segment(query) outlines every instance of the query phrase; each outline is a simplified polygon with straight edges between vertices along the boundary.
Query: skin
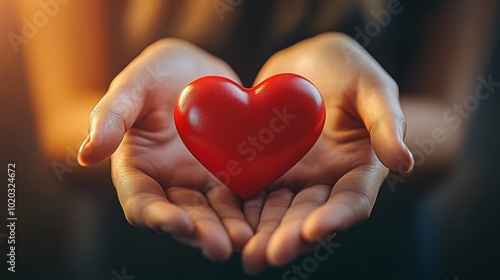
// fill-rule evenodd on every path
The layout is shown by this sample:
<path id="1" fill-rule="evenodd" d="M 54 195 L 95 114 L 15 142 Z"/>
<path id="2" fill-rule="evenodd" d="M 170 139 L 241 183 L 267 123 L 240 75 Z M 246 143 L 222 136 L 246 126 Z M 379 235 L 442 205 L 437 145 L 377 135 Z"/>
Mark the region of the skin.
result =
<path id="1" fill-rule="evenodd" d="M 396 84 L 375 61 L 352 38 L 336 33 L 328 33 L 302 42 L 271 57 L 257 77 L 256 83 L 277 72 L 295 72 L 311 80 L 324 96 L 327 109 L 327 120 L 322 136 L 307 156 L 266 191 L 247 201 L 242 201 L 206 171 L 183 146 L 173 125 L 172 112 L 178 92 L 192 79 L 205 75 L 222 75 L 239 82 L 237 76 L 226 64 L 194 46 L 181 40 L 167 39 L 157 42 L 148 48 L 113 80 L 108 91 L 91 113 L 89 124 L 91 132 L 80 148 L 78 159 L 82 165 L 94 164 L 112 155 L 112 178 L 127 220 L 134 226 L 171 234 L 179 241 L 198 248 L 208 257 L 214 260 L 226 260 L 233 250 L 241 251 L 245 270 L 250 273 L 258 272 L 270 265 L 283 265 L 298 255 L 314 247 L 316 239 L 348 228 L 367 219 L 373 206 L 380 186 L 388 172 L 388 168 L 395 170 L 402 165 L 407 172 L 413 165 L 412 156 L 404 143 L 405 122 L 398 99 L 398 90 Z M 156 69 L 157 65 L 165 77 L 155 83 L 147 79 L 147 69 Z M 294 60 L 297 52 L 312 54 Z M 320 63 L 336 60 L 345 63 Z M 345 56 L 345 48 L 349 49 L 350 56 Z M 338 77 L 330 80 L 325 74 Z"/>

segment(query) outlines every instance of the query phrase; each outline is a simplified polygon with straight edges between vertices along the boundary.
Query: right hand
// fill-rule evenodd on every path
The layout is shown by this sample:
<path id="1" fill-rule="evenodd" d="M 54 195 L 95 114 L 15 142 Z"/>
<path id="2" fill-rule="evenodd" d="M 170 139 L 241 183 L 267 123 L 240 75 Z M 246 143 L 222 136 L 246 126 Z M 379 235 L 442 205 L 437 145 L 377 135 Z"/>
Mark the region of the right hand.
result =
<path id="1" fill-rule="evenodd" d="M 227 188 L 219 183 L 185 148 L 178 135 L 173 122 L 173 110 L 178 95 L 188 82 L 202 76 L 209 75 L 224 76 L 239 83 L 239 78 L 227 64 L 193 45 L 178 39 L 163 39 L 151 45 L 122 71 L 112 82 L 108 91 L 94 108 L 89 119 L 89 135 L 82 144 L 78 157 L 80 165 L 92 165 L 112 156 L 112 179 L 127 220 L 133 225 L 140 228 L 149 228 L 157 232 L 172 234 L 177 240 L 201 249 L 206 256 L 215 260 L 226 260 L 233 250 L 240 250 L 254 233 L 243 214 L 245 207 L 240 199 Z"/>

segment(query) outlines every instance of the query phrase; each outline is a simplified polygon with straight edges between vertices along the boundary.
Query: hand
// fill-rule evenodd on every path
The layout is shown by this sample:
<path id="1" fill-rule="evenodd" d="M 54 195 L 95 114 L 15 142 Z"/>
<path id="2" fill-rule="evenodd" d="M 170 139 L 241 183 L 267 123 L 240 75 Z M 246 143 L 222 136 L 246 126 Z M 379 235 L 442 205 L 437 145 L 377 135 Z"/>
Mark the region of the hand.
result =
<path id="1" fill-rule="evenodd" d="M 397 84 L 371 56 L 351 38 L 338 33 L 327 33 L 301 42 L 272 56 L 261 69 L 255 83 L 280 72 L 290 72 L 304 76 L 316 85 L 324 97 L 327 111 L 327 118 L 322 135 L 314 147 L 302 160 L 271 187 L 268 192 L 252 202 L 254 208 L 263 209 L 247 215 L 247 219 L 255 230 L 255 234 L 244 247 L 242 257 L 245 270 L 251 273 L 259 272 L 268 265 L 279 266 L 293 260 L 296 256 L 313 248 L 318 239 L 347 229 L 369 217 L 381 185 L 388 172 L 388 168 L 402 172 L 409 172 L 414 165 L 411 153 L 403 142 L 406 127 L 402 111 L 399 104 Z"/>
<path id="2" fill-rule="evenodd" d="M 242 212 L 242 206 L 239 199 L 229 190 L 218 182 L 187 150 L 181 142 L 173 123 L 173 109 L 178 95 L 187 83 L 196 78 L 206 75 L 220 75 L 239 82 L 237 75 L 224 63 L 189 43 L 174 39 L 164 39 L 150 46 L 121 72 L 112 82 L 108 91 L 92 112 L 89 121 L 90 130 L 89 135 L 80 148 L 78 159 L 82 165 L 94 164 L 112 155 L 112 178 L 121 204 L 127 220 L 133 225 L 140 228 L 149 228 L 161 233 L 169 233 L 179 240 L 192 246 L 200 248 L 205 255 L 214 260 L 223 260 L 228 258 L 233 250 L 240 250 L 253 233 Z"/>

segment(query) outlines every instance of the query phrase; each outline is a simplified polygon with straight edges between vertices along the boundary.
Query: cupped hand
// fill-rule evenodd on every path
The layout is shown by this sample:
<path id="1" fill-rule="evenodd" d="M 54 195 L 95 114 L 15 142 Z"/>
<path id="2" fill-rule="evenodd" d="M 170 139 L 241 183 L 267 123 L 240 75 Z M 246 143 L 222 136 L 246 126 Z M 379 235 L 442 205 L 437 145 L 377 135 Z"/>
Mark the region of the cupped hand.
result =
<path id="1" fill-rule="evenodd" d="M 149 47 L 122 71 L 112 82 L 107 92 L 92 112 L 89 121 L 89 135 L 80 148 L 78 159 L 82 165 L 94 164 L 112 155 L 112 178 L 121 204 L 127 220 L 134 226 L 171 234 L 179 241 L 201 249 L 206 256 L 215 260 L 223 260 L 228 258 L 233 250 L 240 250 L 254 232 L 243 217 L 241 201 L 232 192 L 218 182 L 188 151 L 182 143 L 174 126 L 173 117 L 173 109 L 178 95 L 187 83 L 196 78 L 207 75 L 225 76 L 239 83 L 239 79 L 229 66 L 193 45 L 177 39 L 165 39 L 155 43 Z"/>
<path id="2" fill-rule="evenodd" d="M 256 79 L 256 83 L 276 73 L 291 72 L 304 76 L 313 82 L 323 94 L 327 110 L 327 118 L 323 134 L 308 155 L 266 191 L 244 203 L 213 177 L 194 159 L 181 142 L 174 127 L 172 114 L 177 95 L 187 83 L 196 78 L 207 75 L 220 75 L 238 81 L 238 77 L 226 64 L 188 43 L 172 39 L 159 41 L 148 48 L 113 80 L 108 91 L 92 112 L 89 122 L 89 135 L 82 145 L 78 158 L 81 165 L 91 165 L 112 155 L 112 174 L 114 184 L 127 219 L 133 225 L 171 234 L 180 241 L 201 249 L 209 258 L 220 260 L 228 258 L 232 250 L 243 250 L 243 263 L 247 272 L 257 272 L 269 265 L 282 265 L 314 246 L 317 239 L 345 229 L 368 218 L 381 184 L 389 169 L 401 171 L 409 171 L 414 164 L 411 154 L 404 144 L 405 123 L 398 100 L 398 90 L 396 84 L 375 61 L 353 40 L 342 34 L 326 34 L 306 40 L 276 54 L 266 63 Z"/>
<path id="3" fill-rule="evenodd" d="M 414 166 L 412 155 L 404 143 L 405 122 L 398 98 L 398 89 L 395 82 L 369 54 L 350 37 L 337 33 L 327 33 L 303 41 L 272 56 L 262 68 L 255 83 L 277 73 L 288 72 L 304 76 L 316 85 L 325 99 L 327 118 L 323 132 L 317 143 L 301 161 L 274 184 L 270 189 L 251 201 L 253 207 L 247 207 L 244 212 L 255 233 L 243 249 L 242 256 L 245 270 L 250 273 L 257 273 L 269 265 L 276 266 L 284 265 L 300 254 L 312 249 L 317 245 L 317 241 L 364 221 L 368 218 L 375 202 L 379 189 L 389 169 L 407 172 Z"/>

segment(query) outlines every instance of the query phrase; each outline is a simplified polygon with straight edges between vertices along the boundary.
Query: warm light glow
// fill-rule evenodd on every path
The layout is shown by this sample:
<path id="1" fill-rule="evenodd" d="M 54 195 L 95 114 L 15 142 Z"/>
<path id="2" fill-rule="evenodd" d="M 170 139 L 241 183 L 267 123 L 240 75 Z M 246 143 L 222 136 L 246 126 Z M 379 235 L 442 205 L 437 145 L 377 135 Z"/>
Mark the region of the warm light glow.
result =
<path id="1" fill-rule="evenodd" d="M 165 10 L 165 5 L 169 5 L 170 1 L 154 0 L 143 1 L 139 0 L 129 0 L 124 22 L 123 20 L 125 36 L 128 38 L 129 42 L 142 42 L 147 41 L 157 25 L 160 18 L 161 12 Z"/>

